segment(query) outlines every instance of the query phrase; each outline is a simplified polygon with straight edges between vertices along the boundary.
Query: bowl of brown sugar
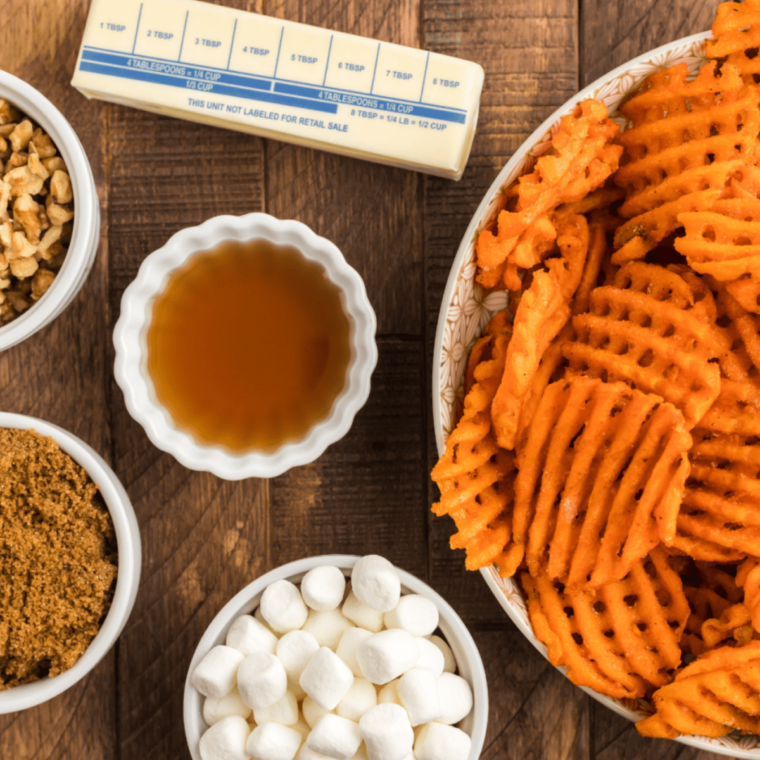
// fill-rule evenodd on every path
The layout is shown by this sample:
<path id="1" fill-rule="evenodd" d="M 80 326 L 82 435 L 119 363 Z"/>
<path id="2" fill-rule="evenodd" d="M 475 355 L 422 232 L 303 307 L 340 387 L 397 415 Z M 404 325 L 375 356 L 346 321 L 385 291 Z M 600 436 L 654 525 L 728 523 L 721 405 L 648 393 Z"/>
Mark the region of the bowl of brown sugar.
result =
<path id="1" fill-rule="evenodd" d="M 97 665 L 120 635 L 135 601 L 140 578 L 141 552 L 138 524 L 127 493 L 105 461 L 84 442 L 55 425 L 23 415 L 0 413 L 0 714 L 20 711 L 47 701 L 67 690 Z"/>

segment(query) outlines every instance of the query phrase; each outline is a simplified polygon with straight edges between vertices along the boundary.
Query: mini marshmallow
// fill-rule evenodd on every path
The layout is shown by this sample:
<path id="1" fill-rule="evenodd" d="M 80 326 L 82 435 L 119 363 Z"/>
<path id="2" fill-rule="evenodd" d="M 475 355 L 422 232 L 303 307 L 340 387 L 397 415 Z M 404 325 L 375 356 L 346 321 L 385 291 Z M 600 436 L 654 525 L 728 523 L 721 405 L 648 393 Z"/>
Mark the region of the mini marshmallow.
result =
<path id="1" fill-rule="evenodd" d="M 471 712 L 473 705 L 473 694 L 469 683 L 460 676 L 448 673 L 444 673 L 438 678 L 437 687 L 441 709 L 441 715 L 437 720 L 442 723 L 450 725 L 456 724 L 464 718 Z"/>
<path id="2" fill-rule="evenodd" d="M 408 632 L 398 629 L 394 629 L 380 632 L 365 640 L 357 649 L 357 659 L 365 678 L 375 684 L 380 685 L 390 682 L 416 665 L 420 655 L 420 650 L 414 638 Z"/>
<path id="3" fill-rule="evenodd" d="M 437 678 L 431 670 L 415 667 L 400 677 L 397 687 L 399 697 L 402 705 L 408 711 L 410 722 L 413 727 L 437 720 L 441 714 L 441 709 L 438 692 Z"/>
<path id="4" fill-rule="evenodd" d="M 380 632 L 383 628 L 383 613 L 372 608 L 362 602 L 351 592 L 348 596 L 342 608 L 342 612 L 345 617 L 360 627 L 369 630 L 374 633 Z"/>
<path id="5" fill-rule="evenodd" d="M 246 750 L 246 742 L 250 733 L 250 728 L 245 719 L 239 716 L 227 716 L 212 726 L 200 737 L 199 749 L 202 760 L 248 760 L 249 755 Z"/>
<path id="6" fill-rule="evenodd" d="M 243 660 L 238 670 L 238 688 L 244 703 L 255 710 L 269 707 L 273 705 L 285 696 L 287 689 L 287 676 L 284 668 L 276 656 L 263 652 L 254 652 Z"/>
<path id="7" fill-rule="evenodd" d="M 362 738 L 358 724 L 352 721 L 334 714 L 327 714 L 321 719 L 308 736 L 306 743 L 309 748 L 321 754 L 336 760 L 350 760 L 359 748 Z"/>
<path id="8" fill-rule="evenodd" d="M 298 702 L 300 702 L 306 697 L 306 693 L 301 686 L 299 682 L 288 679 L 288 691 L 291 691 L 295 696 Z"/>
<path id="9" fill-rule="evenodd" d="M 313 610 L 323 612 L 334 610 L 342 603 L 346 585 L 346 581 L 342 571 L 334 566 L 322 566 L 314 568 L 306 573 L 301 582 L 301 594 L 307 605 Z"/>
<path id="10" fill-rule="evenodd" d="M 262 725 L 267 722 L 273 722 L 288 726 L 292 726 L 297 723 L 299 716 L 298 704 L 295 696 L 291 691 L 286 691 L 285 695 L 279 700 L 269 707 L 265 708 L 254 709 L 253 713 L 255 721 L 258 725 Z"/>
<path id="11" fill-rule="evenodd" d="M 356 651 L 361 643 L 373 635 L 371 631 L 363 628 L 351 627 L 344 632 L 337 647 L 336 653 L 348 666 L 356 677 L 364 677 L 356 656 Z"/>
<path id="12" fill-rule="evenodd" d="M 326 756 L 316 752 L 309 748 L 305 742 L 301 747 L 297 756 L 295 760 L 331 760 Z"/>
<path id="13" fill-rule="evenodd" d="M 414 754 L 417 760 L 468 760 L 471 748 L 471 739 L 466 733 L 457 728 L 440 723 L 434 722 L 425 725 L 418 734 L 414 743 Z"/>
<path id="14" fill-rule="evenodd" d="M 360 719 L 359 724 L 362 737 L 365 741 L 369 760 L 404 760 L 412 751 L 414 740 L 414 733 L 405 710 L 400 706 L 393 704 L 382 704 L 371 709 Z"/>
<path id="15" fill-rule="evenodd" d="M 396 679 L 383 686 L 378 692 L 378 704 L 396 704 L 403 707 L 403 706 L 399 697 L 397 687 L 398 683 L 398 679 Z"/>
<path id="16" fill-rule="evenodd" d="M 352 624 L 339 610 L 335 609 L 323 612 L 317 611 L 311 611 L 302 631 L 312 634 L 321 646 L 326 646 L 334 651 L 338 645 L 344 632 L 353 626 Z"/>
<path id="17" fill-rule="evenodd" d="M 277 657 L 281 661 L 290 680 L 297 681 L 311 658 L 321 646 L 311 633 L 299 629 L 285 634 L 277 643 L 276 652 Z"/>
<path id="18" fill-rule="evenodd" d="M 256 651 L 264 651 L 274 655 L 278 640 L 271 630 L 250 615 L 242 615 L 235 620 L 230 627 L 226 639 L 226 645 L 236 649 L 246 656 Z"/>
<path id="19" fill-rule="evenodd" d="M 444 672 L 445 660 L 443 653 L 435 644 L 425 638 L 419 638 L 415 639 L 420 650 L 420 657 L 415 667 L 424 667 L 434 672 L 437 678 Z"/>
<path id="20" fill-rule="evenodd" d="M 394 609 L 384 615 L 384 623 L 387 628 L 405 630 L 416 637 L 423 637 L 432 634 L 438 626 L 439 618 L 439 612 L 434 602 L 423 596 L 416 594 L 411 594 L 402 597 Z"/>
<path id="21" fill-rule="evenodd" d="M 230 693 L 218 699 L 207 698 L 204 700 L 203 711 L 204 720 L 210 726 L 229 716 L 237 715 L 247 720 L 251 716 L 252 710 L 243 701 L 237 688 L 234 688 Z"/>
<path id="22" fill-rule="evenodd" d="M 353 682 L 353 674 L 346 664 L 331 650 L 326 647 L 321 647 L 312 657 L 302 674 L 300 678 L 300 684 L 309 696 L 326 710 L 334 710 Z"/>
<path id="23" fill-rule="evenodd" d="M 311 730 L 301 715 L 299 719 L 291 728 L 299 732 L 302 738 L 302 743 L 305 742 Z"/>
<path id="24" fill-rule="evenodd" d="M 457 668 L 456 660 L 450 647 L 444 639 L 434 634 L 427 639 L 438 648 L 442 653 L 444 657 L 444 672 L 455 673 Z"/>
<path id="25" fill-rule="evenodd" d="M 247 753 L 255 760 L 294 760 L 302 742 L 300 733 L 292 728 L 273 722 L 268 722 L 257 726 L 249 736 L 245 746 Z"/>
<path id="26" fill-rule="evenodd" d="M 238 668 L 245 656 L 235 649 L 223 645 L 219 645 L 212 648 L 202 659 L 194 670 L 191 680 L 194 687 L 204 696 L 214 699 L 220 699 L 231 691 L 236 685 Z"/>
<path id="27" fill-rule="evenodd" d="M 354 566 L 351 577 L 352 585 L 352 591 L 359 600 L 373 609 L 383 612 L 388 612 L 394 609 L 399 601 L 401 591 L 400 580 L 398 573 L 392 564 L 386 559 L 377 555 L 368 555 L 359 559 Z"/>
<path id="28" fill-rule="evenodd" d="M 315 701 L 311 697 L 307 696 L 303 701 L 302 708 L 304 719 L 310 730 L 316 725 L 323 716 L 333 712 L 324 708 Z"/>
<path id="29" fill-rule="evenodd" d="M 308 617 L 308 609 L 302 598 L 298 588 L 288 580 L 278 580 L 268 586 L 262 595 L 260 609 L 265 620 L 275 632 L 284 633 L 302 628 Z"/>
<path id="30" fill-rule="evenodd" d="M 257 620 L 276 636 L 277 635 L 268 623 L 264 618 L 261 609 L 260 605 L 254 612 L 254 618 Z"/>
<path id="31" fill-rule="evenodd" d="M 336 709 L 337 715 L 352 721 L 358 722 L 363 714 L 368 710 L 377 705 L 378 697 L 375 687 L 368 681 L 362 678 L 355 678 L 353 683 L 339 703 Z"/>

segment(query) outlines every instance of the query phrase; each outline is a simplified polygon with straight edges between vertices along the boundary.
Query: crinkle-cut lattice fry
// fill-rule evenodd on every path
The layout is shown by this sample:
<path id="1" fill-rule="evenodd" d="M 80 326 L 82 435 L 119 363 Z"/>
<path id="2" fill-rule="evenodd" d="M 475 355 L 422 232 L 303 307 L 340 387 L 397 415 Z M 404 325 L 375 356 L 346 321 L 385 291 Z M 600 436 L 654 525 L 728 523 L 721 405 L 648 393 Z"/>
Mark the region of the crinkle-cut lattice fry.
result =
<path id="1" fill-rule="evenodd" d="M 715 335 L 712 322 L 715 312 L 712 296 L 698 278 L 691 279 L 688 272 L 680 272 L 641 262 L 631 262 L 617 272 L 613 284 L 595 289 L 591 294 L 591 312 L 572 317 L 578 340 L 564 345 L 564 353 L 570 364 L 570 371 L 604 379 L 611 382 L 623 381 L 644 392 L 658 394 L 681 410 L 690 428 L 708 411 L 720 389 L 720 369 L 710 362 L 716 351 Z"/>
<path id="2" fill-rule="evenodd" d="M 536 272 L 528 290 L 523 293 L 516 311 L 513 337 L 509 348 L 503 377 L 491 409 L 493 424 L 499 446 L 511 450 L 529 424 L 541 393 L 562 360 L 561 345 L 570 335 L 559 341 L 559 336 L 570 318 L 570 303 L 587 271 L 586 263 L 589 251 L 590 232 L 586 219 L 581 215 L 567 213 L 558 216 L 558 244 L 563 258 L 547 260 L 547 269 Z"/>
<path id="3" fill-rule="evenodd" d="M 744 86 L 739 70 L 731 66 L 723 66 L 718 75 L 714 61 L 702 68 L 695 80 L 686 81 L 688 70 L 686 64 L 680 64 L 649 76 L 640 90 L 621 105 L 620 110 L 630 125 L 618 138 L 625 150 L 621 165 L 614 178 L 615 183 L 626 190 L 627 198 L 618 211 L 620 216 L 630 220 L 620 227 L 615 238 L 615 248 L 626 248 L 616 260 L 618 264 L 643 255 L 679 227 L 678 215 L 687 212 L 708 211 L 712 201 L 726 192 L 731 175 L 754 161 L 757 135 L 760 128 L 757 88 Z M 642 242 L 632 242 L 637 236 Z"/>
<path id="4" fill-rule="evenodd" d="M 749 557 L 739 567 L 737 571 L 736 581 L 738 586 L 742 588 L 744 596 L 744 603 L 749 611 L 753 628 L 760 633 L 760 560 L 754 557 Z"/>
<path id="5" fill-rule="evenodd" d="M 431 474 L 441 492 L 441 500 L 433 506 L 433 512 L 440 516 L 449 513 L 458 529 L 451 540 L 452 548 L 464 548 L 467 553 L 466 566 L 472 570 L 494 563 L 502 565 L 521 560 L 510 547 L 511 520 L 501 516 L 513 500 L 512 481 L 514 469 L 513 453 L 500 451 L 492 434 L 489 409 L 503 372 L 511 330 L 507 313 L 501 312 L 493 318 L 486 329 L 486 341 L 479 345 L 480 362 L 471 370 L 474 382 L 466 397 L 463 416 L 447 441 L 446 450 Z"/>
<path id="6" fill-rule="evenodd" d="M 703 638 L 703 626 L 707 620 L 718 618 L 733 604 L 737 604 L 738 590 L 734 585 L 735 594 L 726 595 L 725 591 L 720 587 L 713 588 L 706 585 L 685 585 L 684 589 L 691 611 L 680 642 L 682 650 L 694 656 L 700 656 L 709 649 Z M 733 578 L 724 573 L 729 578 L 733 585 Z"/>
<path id="7" fill-rule="evenodd" d="M 724 198 L 713 203 L 709 211 L 682 213 L 678 215 L 678 223 L 684 227 L 685 234 L 675 239 L 675 248 L 686 257 L 690 266 L 699 273 L 712 275 L 717 281 L 730 282 L 745 276 L 760 277 L 760 200 L 753 198 Z"/>
<path id="8" fill-rule="evenodd" d="M 745 311 L 756 314 L 760 314 L 760 279 L 755 279 L 749 276 L 745 276 L 735 281 L 726 284 L 726 289 L 729 293 Z"/>
<path id="9" fill-rule="evenodd" d="M 711 618 L 705 621 L 702 626 L 702 638 L 707 649 L 713 649 L 719 644 L 727 640 L 736 642 L 740 645 L 746 644 L 753 639 L 753 631 L 748 608 L 740 602 L 725 609 L 719 618 Z"/>
<path id="10" fill-rule="evenodd" d="M 552 139 L 553 153 L 545 155 L 537 160 L 532 172 L 518 179 L 517 199 L 514 210 L 503 209 L 498 216 L 496 230 L 487 227 L 479 234 L 476 244 L 477 263 L 480 269 L 479 281 L 494 279 L 488 274 L 505 263 L 519 244 L 536 234 L 529 228 L 563 203 L 577 202 L 602 185 L 617 168 L 622 148 L 610 144 L 620 129 L 607 116 L 606 106 L 593 100 L 586 100 L 579 104 L 574 112 L 562 118 Z M 522 249 L 521 260 L 533 259 Z"/>
<path id="11" fill-rule="evenodd" d="M 760 45 L 760 2 L 756 0 L 744 0 L 744 2 L 726 2 L 719 5 L 712 29 L 714 39 L 706 42 L 706 53 L 709 58 L 725 58 L 725 63 L 736 66 L 748 84 L 757 83 L 753 75 L 760 75 L 760 60 L 757 56 L 757 50 Z"/>
<path id="12" fill-rule="evenodd" d="M 542 270 L 535 273 L 529 289 L 522 295 L 515 317 L 512 340 L 509 345 L 503 375 L 491 407 L 492 422 L 498 445 L 507 450 L 514 449 L 520 424 L 521 413 L 531 388 L 542 357 L 551 343 L 570 318 L 570 309 L 564 295 L 561 280 L 568 275 L 563 265 L 562 270 Z"/>
<path id="13" fill-rule="evenodd" d="M 673 682 L 658 689 L 653 696 L 657 712 L 652 716 L 636 724 L 639 734 L 649 737 L 674 738 L 679 735 L 700 735 L 714 737 L 725 736 L 735 729 L 744 733 L 760 733 L 760 641 L 753 641 L 741 647 L 721 647 L 711 651 L 679 672 Z"/>
<path id="14" fill-rule="evenodd" d="M 712 408 L 692 432 L 694 442 L 689 454 L 691 469 L 678 518 L 677 529 L 678 538 L 698 540 L 739 555 L 753 555 L 760 549 L 760 407 L 751 403 L 755 395 L 749 386 L 724 379 L 720 395 Z M 673 545 L 686 551 L 695 559 L 709 560 L 714 558 L 712 550 L 704 553 L 702 545 L 684 546 L 677 540 Z M 739 400 L 748 397 L 749 403 Z"/>
<path id="15" fill-rule="evenodd" d="M 521 575 L 520 580 L 527 597 L 529 616 L 537 637 L 547 645 L 550 661 L 555 665 L 568 667 L 568 677 L 575 683 L 617 698 L 643 696 L 651 684 L 656 686 L 668 683 L 682 658 L 678 642 L 689 614 L 689 608 L 679 577 L 669 566 L 667 555 L 657 547 L 648 557 L 634 565 L 623 580 L 603 586 L 597 593 L 582 591 L 573 592 L 543 573 L 534 577 L 527 573 Z"/>
<path id="16" fill-rule="evenodd" d="M 675 522 L 689 466 L 686 457 L 691 441 L 681 413 L 658 397 L 634 391 L 624 384 L 577 377 L 548 385 L 527 434 L 518 447 L 513 534 L 514 543 L 526 545 L 526 560 L 529 572 L 535 577 L 545 571 L 548 578 L 561 580 L 572 590 L 598 587 L 619 580 L 658 543 L 675 533 Z"/>
<path id="17" fill-rule="evenodd" d="M 721 370 L 726 377 L 741 383 L 748 383 L 754 386 L 760 391 L 760 316 L 747 313 L 719 282 L 710 281 L 716 293 L 716 303 L 718 314 L 715 332 L 718 343 L 718 356 Z"/>

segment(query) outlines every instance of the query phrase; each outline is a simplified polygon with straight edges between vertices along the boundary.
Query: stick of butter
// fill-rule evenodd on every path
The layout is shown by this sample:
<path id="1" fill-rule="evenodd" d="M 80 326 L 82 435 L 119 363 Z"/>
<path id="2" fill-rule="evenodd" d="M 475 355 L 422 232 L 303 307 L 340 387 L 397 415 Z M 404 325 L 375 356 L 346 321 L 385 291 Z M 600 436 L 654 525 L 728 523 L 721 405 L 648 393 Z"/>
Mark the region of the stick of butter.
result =
<path id="1" fill-rule="evenodd" d="M 462 177 L 474 135 L 484 74 L 480 65 L 451 57 L 191 0 L 93 0 L 72 84 L 86 96 L 378 162 L 456 179 Z"/>

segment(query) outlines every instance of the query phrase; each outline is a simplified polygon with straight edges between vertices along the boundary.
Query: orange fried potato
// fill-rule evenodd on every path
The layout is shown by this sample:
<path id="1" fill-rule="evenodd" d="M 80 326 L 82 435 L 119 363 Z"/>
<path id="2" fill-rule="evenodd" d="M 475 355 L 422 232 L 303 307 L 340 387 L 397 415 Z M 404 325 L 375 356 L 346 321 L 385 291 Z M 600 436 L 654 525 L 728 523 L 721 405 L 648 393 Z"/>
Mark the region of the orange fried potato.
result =
<path id="1" fill-rule="evenodd" d="M 658 397 L 632 390 L 624 384 L 578 377 L 548 385 L 526 436 L 517 451 L 518 474 L 515 483 L 513 541 L 524 545 L 529 573 L 560 580 L 572 590 L 596 588 L 621 579 L 664 538 L 669 539 L 675 531 L 675 521 L 689 468 L 686 453 L 692 443 L 681 413 Z"/>
<path id="2" fill-rule="evenodd" d="M 760 60 L 757 56 L 757 49 L 760 45 L 760 2 L 756 0 L 744 0 L 744 2 L 725 2 L 719 5 L 712 28 L 713 39 L 706 42 L 706 55 L 710 58 L 719 58 L 738 69 L 748 84 L 757 84 L 755 76 L 760 74 Z"/>
<path id="3" fill-rule="evenodd" d="M 591 312 L 573 317 L 577 340 L 565 346 L 564 351 L 572 372 L 600 378 L 610 382 L 623 381 L 644 392 L 658 394 L 683 412 L 689 427 L 697 423 L 716 399 L 720 388 L 720 369 L 710 362 L 717 349 L 712 321 L 715 315 L 715 305 L 709 291 L 696 276 L 641 262 L 631 262 L 617 272 L 613 284 L 595 289 L 591 294 Z"/>
<path id="4" fill-rule="evenodd" d="M 679 672 L 673 682 L 657 690 L 653 697 L 657 713 L 635 725 L 642 736 L 662 738 L 674 738 L 680 735 L 702 735 L 712 737 L 724 736 L 735 730 L 747 733 L 760 733 L 760 641 L 753 641 L 742 647 L 721 647 L 711 651 Z"/>
<path id="5" fill-rule="evenodd" d="M 653 685 L 658 686 L 668 683 L 682 658 L 678 642 L 689 614 L 689 608 L 679 577 L 669 566 L 667 557 L 661 549 L 654 549 L 648 558 L 635 564 L 622 580 L 604 586 L 595 593 L 582 591 L 572 592 L 543 573 L 535 577 L 527 573 L 521 575 L 520 580 L 527 598 L 529 616 L 537 637 L 547 646 L 549 659 L 554 665 L 568 667 L 568 677 L 576 684 L 592 688 L 600 693 L 619 698 L 644 696 Z"/>
<path id="6" fill-rule="evenodd" d="M 755 631 L 760 632 L 760 561 L 754 557 L 749 557 L 739 567 L 737 571 L 736 581 L 738 586 L 742 588 L 743 592 L 743 601 L 749 612 L 752 625 Z"/>
<path id="7" fill-rule="evenodd" d="M 641 88 L 623 103 L 619 109 L 628 121 L 628 127 L 618 138 L 625 150 L 621 165 L 614 177 L 615 183 L 626 191 L 626 199 L 619 210 L 619 215 L 629 220 L 616 233 L 615 248 L 625 248 L 615 263 L 641 257 L 678 227 L 678 215 L 690 211 L 705 211 L 725 191 L 731 175 L 745 165 L 754 162 L 757 134 L 760 129 L 760 113 L 757 89 L 744 84 L 739 69 L 725 64 L 718 74 L 714 61 L 702 68 L 695 80 L 687 81 L 688 69 L 685 63 L 649 75 Z"/>
<path id="8" fill-rule="evenodd" d="M 760 314 L 760 279 L 754 279 L 748 275 L 735 281 L 726 284 L 726 290 L 737 302 L 745 311 L 756 314 Z"/>
<path id="9" fill-rule="evenodd" d="M 464 413 L 448 440 L 445 452 L 431 473 L 441 492 L 441 500 L 432 507 L 436 515 L 450 514 L 458 529 L 451 539 L 451 547 L 465 549 L 467 554 L 466 565 L 471 571 L 494 563 L 516 568 L 521 559 L 520 550 L 510 546 L 511 530 L 511 515 L 505 514 L 514 497 L 509 477 L 514 477 L 514 458 L 511 452 L 500 451 L 492 434 L 489 409 L 502 375 L 511 333 L 511 327 L 503 311 L 492 319 L 486 331 L 486 339 L 476 344 L 480 361 L 471 369 L 474 382 L 465 399 Z"/>
<path id="10" fill-rule="evenodd" d="M 517 269 L 535 266 L 552 247 L 557 234 L 551 214 L 559 205 L 580 202 L 590 193 L 601 186 L 617 168 L 622 148 L 610 143 L 620 129 L 607 116 L 606 106 L 593 100 L 586 100 L 579 104 L 573 113 L 563 117 L 552 139 L 553 152 L 537 159 L 533 171 L 519 178 L 513 210 L 500 210 L 495 230 L 487 227 L 479 234 L 476 244 L 478 271 L 477 280 L 486 288 L 503 287 L 516 291 L 520 286 Z"/>

